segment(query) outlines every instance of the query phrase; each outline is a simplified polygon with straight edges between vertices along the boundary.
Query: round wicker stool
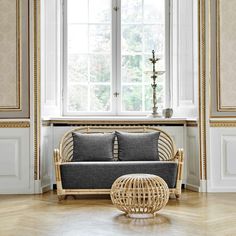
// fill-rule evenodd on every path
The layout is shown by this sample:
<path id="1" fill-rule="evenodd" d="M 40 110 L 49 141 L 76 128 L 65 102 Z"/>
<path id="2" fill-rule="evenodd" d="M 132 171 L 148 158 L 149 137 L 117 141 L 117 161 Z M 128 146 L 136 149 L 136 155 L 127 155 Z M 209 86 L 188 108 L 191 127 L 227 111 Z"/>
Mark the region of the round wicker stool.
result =
<path id="1" fill-rule="evenodd" d="M 154 213 L 158 211 L 166 205 L 169 199 L 169 190 L 167 185 L 165 181 L 161 178 L 155 175 L 145 174 L 130 174 L 128 175 L 124 175 L 115 180 L 112 186 L 111 191 L 111 199 L 114 205 L 120 210 L 126 213 L 128 217 L 135 218 L 149 218 L 154 216 Z"/>

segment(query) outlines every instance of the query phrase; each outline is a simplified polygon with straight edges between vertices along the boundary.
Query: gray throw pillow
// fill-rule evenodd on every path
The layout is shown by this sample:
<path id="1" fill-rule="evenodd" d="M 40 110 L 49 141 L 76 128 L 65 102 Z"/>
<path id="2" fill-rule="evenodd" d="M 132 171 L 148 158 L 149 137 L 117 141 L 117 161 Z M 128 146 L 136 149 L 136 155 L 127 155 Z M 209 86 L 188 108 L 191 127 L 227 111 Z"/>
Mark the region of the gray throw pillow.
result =
<path id="1" fill-rule="evenodd" d="M 124 161 L 157 161 L 159 160 L 158 149 L 158 141 L 160 134 L 160 132 L 143 133 L 130 133 L 120 132 L 116 131 L 116 135 L 118 140 L 118 148 L 119 160 Z"/>
<path id="2" fill-rule="evenodd" d="M 115 135 L 114 133 L 102 134 L 90 134 L 72 133 L 73 139 L 73 156 L 72 161 L 76 162 L 83 161 L 112 161 L 113 159 L 113 151 Z"/>

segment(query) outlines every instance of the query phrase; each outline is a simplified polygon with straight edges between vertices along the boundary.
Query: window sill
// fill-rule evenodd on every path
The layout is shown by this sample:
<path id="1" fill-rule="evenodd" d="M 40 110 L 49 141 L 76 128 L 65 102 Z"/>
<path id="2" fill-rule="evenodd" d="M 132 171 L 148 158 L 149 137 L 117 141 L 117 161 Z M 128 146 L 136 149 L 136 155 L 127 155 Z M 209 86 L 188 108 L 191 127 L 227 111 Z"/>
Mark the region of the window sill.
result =
<path id="1" fill-rule="evenodd" d="M 166 118 L 152 118 L 145 116 L 88 116 L 86 117 L 57 117 L 43 118 L 43 123 L 46 124 L 50 124 L 59 126 L 66 125 L 82 125 L 80 124 L 86 125 L 84 124 L 89 125 L 93 124 L 97 125 L 106 124 L 127 124 L 142 125 L 146 124 L 167 125 L 187 125 L 191 123 L 192 124 L 191 126 L 195 124 L 197 125 L 197 119 L 195 118 L 182 118 L 178 117 Z"/>

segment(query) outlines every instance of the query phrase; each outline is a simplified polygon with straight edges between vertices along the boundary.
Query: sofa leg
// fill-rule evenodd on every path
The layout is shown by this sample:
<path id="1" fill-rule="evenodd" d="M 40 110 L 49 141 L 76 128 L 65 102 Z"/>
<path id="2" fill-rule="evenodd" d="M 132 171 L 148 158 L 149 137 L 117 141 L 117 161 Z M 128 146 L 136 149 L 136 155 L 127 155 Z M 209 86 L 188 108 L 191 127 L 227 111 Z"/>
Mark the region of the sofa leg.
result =
<path id="1" fill-rule="evenodd" d="M 66 198 L 66 196 L 64 195 L 57 195 L 59 201 L 65 200 Z"/>
<path id="2" fill-rule="evenodd" d="M 177 200 L 178 199 L 180 198 L 180 194 L 176 193 L 175 195 Z"/>

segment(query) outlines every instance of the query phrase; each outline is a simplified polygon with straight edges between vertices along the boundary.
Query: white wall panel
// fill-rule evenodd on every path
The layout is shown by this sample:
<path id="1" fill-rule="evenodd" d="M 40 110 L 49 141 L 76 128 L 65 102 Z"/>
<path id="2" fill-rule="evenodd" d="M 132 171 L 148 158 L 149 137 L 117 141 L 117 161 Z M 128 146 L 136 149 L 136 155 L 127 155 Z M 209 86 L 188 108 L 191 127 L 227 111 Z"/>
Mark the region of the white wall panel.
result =
<path id="1" fill-rule="evenodd" d="M 30 158 L 30 154 L 29 128 L 2 128 L 0 134 L 0 193 L 15 193 L 19 194 L 24 193 L 32 193 L 33 191 L 32 169 L 32 163 Z"/>
<path id="2" fill-rule="evenodd" d="M 51 183 L 52 173 L 51 169 L 53 161 L 53 156 L 52 137 L 51 126 L 43 126 L 41 130 L 42 131 L 41 150 L 41 180 L 42 192 L 46 191 L 51 188 Z"/>
<path id="3" fill-rule="evenodd" d="M 0 143 L 1 157 L 2 157 L 0 160 L 0 176 L 11 176 L 18 177 L 19 175 L 19 161 L 20 157 L 19 157 L 21 142 L 20 138 L 18 137 L 19 138 L 4 139 L 0 139 Z"/>
<path id="4" fill-rule="evenodd" d="M 197 0 L 177 0 L 173 1 L 172 28 L 172 53 L 171 64 L 172 70 L 173 97 L 172 101 L 174 109 L 175 116 L 197 117 L 197 91 L 198 83 L 197 85 L 198 77 L 198 31 Z"/>
<path id="5" fill-rule="evenodd" d="M 42 90 L 42 116 L 60 115 L 60 108 L 61 84 L 61 80 L 60 76 L 62 67 L 61 66 L 61 56 L 60 49 L 61 45 L 60 36 L 60 30 L 61 24 L 60 20 L 61 6 L 61 1 L 55 0 L 45 0 L 41 1 L 42 5 L 41 18 L 41 60 Z"/>
<path id="6" fill-rule="evenodd" d="M 210 129 L 210 155 L 208 165 L 209 180 L 208 183 L 208 191 L 215 192 L 236 192 L 236 128 L 217 128 L 215 127 Z"/>
<path id="7" fill-rule="evenodd" d="M 199 171 L 200 167 L 199 154 L 199 149 L 198 132 L 198 128 L 196 127 L 187 127 L 187 132 L 186 145 L 187 143 L 186 151 L 187 175 L 186 180 L 187 184 L 187 188 L 194 190 L 199 190 L 200 184 L 200 175 Z"/>

